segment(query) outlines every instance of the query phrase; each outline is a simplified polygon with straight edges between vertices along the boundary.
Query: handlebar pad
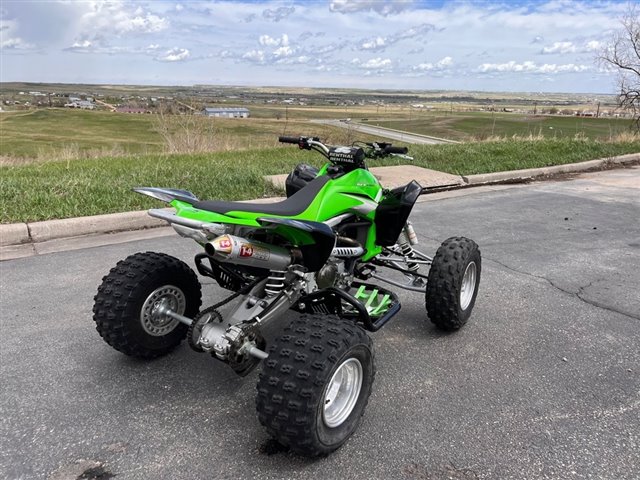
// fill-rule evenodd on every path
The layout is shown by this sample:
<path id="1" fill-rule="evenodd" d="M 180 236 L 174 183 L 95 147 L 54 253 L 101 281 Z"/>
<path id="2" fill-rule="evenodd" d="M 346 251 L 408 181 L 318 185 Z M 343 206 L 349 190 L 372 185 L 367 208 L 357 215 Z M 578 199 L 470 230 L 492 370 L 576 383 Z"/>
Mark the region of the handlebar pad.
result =
<path id="1" fill-rule="evenodd" d="M 298 145 L 300 142 L 300 137 L 299 137 L 279 136 L 278 141 L 282 143 L 287 143 L 294 144 Z"/>
<path id="2" fill-rule="evenodd" d="M 384 152 L 388 154 L 407 154 L 409 148 L 405 147 L 401 147 L 387 146 L 384 148 Z"/>

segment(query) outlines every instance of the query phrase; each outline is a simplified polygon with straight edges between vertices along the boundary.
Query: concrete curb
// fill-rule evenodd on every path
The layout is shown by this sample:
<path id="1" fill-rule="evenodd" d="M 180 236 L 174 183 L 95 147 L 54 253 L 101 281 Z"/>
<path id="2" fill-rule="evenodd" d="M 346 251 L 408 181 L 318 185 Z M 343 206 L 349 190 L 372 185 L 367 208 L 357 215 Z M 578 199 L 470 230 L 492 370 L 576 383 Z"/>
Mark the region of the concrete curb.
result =
<path id="1" fill-rule="evenodd" d="M 56 239 L 77 237 L 91 234 L 112 233 L 153 228 L 166 226 L 166 222 L 149 216 L 147 210 L 45 221 L 39 222 L 6 224 L 0 225 L 0 248 L 11 248 L 15 246 L 40 243 Z M 620 156 L 564 165 L 532 169 L 465 176 L 461 177 L 467 186 L 475 186 L 523 181 L 538 177 L 568 173 L 577 173 L 601 168 L 613 165 L 626 165 L 640 162 L 640 153 L 634 153 Z M 280 200 L 280 197 L 247 201 L 266 203 Z"/>
<path id="2" fill-rule="evenodd" d="M 148 215 L 147 210 L 127 212 L 35 222 L 7 224 L 0 225 L 0 247 L 4 248 L 13 246 L 46 242 L 52 240 L 77 237 L 94 234 L 104 234 L 147 229 L 167 226 L 166 222 Z M 256 203 L 271 203 L 282 199 L 279 197 L 242 201 Z M 173 208 L 166 208 L 167 211 L 173 211 Z"/>
<path id="3" fill-rule="evenodd" d="M 0 225 L 0 246 L 14 245 L 19 244 L 26 243 L 30 241 L 29 231 L 26 223 L 14 223 L 12 224 Z"/>
<path id="4" fill-rule="evenodd" d="M 482 174 L 462 176 L 465 183 L 469 185 L 483 185 L 495 183 L 520 181 L 527 180 L 538 177 L 569 173 L 576 173 L 603 168 L 612 165 L 622 165 L 640 162 L 640 153 L 636 153 L 600 159 L 576 163 L 547 167 Z"/>

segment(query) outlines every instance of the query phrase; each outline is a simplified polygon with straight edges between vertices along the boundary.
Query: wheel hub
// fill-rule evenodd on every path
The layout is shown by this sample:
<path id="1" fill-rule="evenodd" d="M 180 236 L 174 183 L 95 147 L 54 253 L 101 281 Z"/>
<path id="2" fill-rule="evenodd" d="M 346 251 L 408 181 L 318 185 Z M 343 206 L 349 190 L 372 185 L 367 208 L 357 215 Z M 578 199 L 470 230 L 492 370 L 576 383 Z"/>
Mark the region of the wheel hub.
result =
<path id="1" fill-rule="evenodd" d="M 359 360 L 355 358 L 350 358 L 341 364 L 332 376 L 325 391 L 323 406 L 323 418 L 326 425 L 331 428 L 339 427 L 349 416 L 353 410 L 357 402 L 363 382 L 363 369 Z"/>
<path id="2" fill-rule="evenodd" d="M 461 310 L 466 310 L 470 304 L 473 297 L 475 291 L 477 270 L 475 262 L 470 262 L 467 266 L 464 273 L 461 285 L 460 296 L 460 306 Z"/>
<path id="3" fill-rule="evenodd" d="M 178 325 L 179 321 L 172 318 L 162 313 L 168 309 L 183 316 L 186 308 L 186 298 L 181 289 L 172 285 L 164 285 L 151 292 L 143 304 L 140 315 L 141 324 L 145 332 L 153 336 L 163 336 L 169 333 Z"/>

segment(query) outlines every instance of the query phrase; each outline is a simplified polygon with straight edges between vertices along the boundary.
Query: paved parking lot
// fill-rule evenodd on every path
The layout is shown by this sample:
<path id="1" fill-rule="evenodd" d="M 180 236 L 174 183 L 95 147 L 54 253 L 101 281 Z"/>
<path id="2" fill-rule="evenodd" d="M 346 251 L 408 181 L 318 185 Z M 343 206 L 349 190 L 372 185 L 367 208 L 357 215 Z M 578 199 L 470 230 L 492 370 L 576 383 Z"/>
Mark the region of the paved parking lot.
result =
<path id="1" fill-rule="evenodd" d="M 91 319 L 92 298 L 101 278 L 117 261 L 136 251 L 155 250 L 173 254 L 190 263 L 198 247 L 192 242 L 172 236 L 1 262 L 0 419 L 0 478 L 73 478 L 86 469 L 119 479 L 180 478 L 292 478 L 491 479 L 555 478 L 640 479 L 640 168 L 584 175 L 572 180 L 432 196 L 416 206 L 412 217 L 424 251 L 433 253 L 442 240 L 456 234 L 476 239 L 484 256 L 479 298 L 469 325 L 450 336 L 438 332 L 428 323 L 420 294 L 402 292 L 403 310 L 381 331 L 374 335 L 378 369 L 373 394 L 359 430 L 344 447 L 325 459 L 305 460 L 274 447 L 257 421 L 254 404 L 256 373 L 238 379 L 226 366 L 183 346 L 169 356 L 150 362 L 135 361 L 115 351 L 101 340 Z M 205 290 L 214 298 L 219 291 L 208 283 Z"/>

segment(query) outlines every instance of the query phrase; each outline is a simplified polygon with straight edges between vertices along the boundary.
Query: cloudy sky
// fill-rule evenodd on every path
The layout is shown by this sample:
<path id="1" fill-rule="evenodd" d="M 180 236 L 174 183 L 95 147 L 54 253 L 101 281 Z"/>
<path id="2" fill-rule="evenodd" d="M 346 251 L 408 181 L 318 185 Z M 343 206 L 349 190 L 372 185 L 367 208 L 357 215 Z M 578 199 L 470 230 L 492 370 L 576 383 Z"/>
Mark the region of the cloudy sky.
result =
<path id="1" fill-rule="evenodd" d="M 379 88 L 440 89 L 614 93 L 616 76 L 595 65 L 595 53 L 619 26 L 619 19 L 629 4 L 621 1 L 491 1 L 394 0 L 236 1 L 30 0 L 1 0 L 0 5 L 0 81 L 182 85 L 207 84 Z"/>

